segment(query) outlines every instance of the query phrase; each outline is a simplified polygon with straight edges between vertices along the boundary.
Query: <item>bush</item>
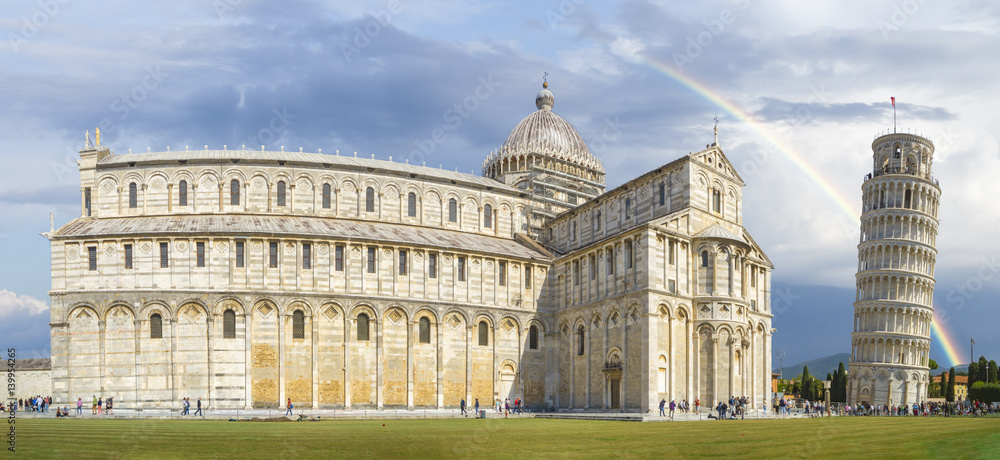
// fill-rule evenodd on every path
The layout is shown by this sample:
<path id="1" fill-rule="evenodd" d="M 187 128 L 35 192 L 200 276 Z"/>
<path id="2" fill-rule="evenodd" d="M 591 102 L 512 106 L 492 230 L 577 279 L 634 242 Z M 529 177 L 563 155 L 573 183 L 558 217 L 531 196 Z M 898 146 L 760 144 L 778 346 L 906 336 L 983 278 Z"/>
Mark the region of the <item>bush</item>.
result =
<path id="1" fill-rule="evenodd" d="M 969 391 L 968 398 L 969 401 L 989 402 L 995 402 L 1000 401 L 1000 384 L 994 383 L 987 383 L 980 381 L 975 383 L 974 383 Z"/>

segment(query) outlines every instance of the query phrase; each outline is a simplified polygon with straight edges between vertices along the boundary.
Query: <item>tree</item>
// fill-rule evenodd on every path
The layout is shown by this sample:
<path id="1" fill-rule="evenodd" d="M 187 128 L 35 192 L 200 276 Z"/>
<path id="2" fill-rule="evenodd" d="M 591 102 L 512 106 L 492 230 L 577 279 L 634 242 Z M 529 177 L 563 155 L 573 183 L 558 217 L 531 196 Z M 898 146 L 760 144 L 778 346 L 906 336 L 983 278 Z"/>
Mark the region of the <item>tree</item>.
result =
<path id="1" fill-rule="evenodd" d="M 938 364 L 933 359 L 929 359 L 928 362 L 928 366 L 930 370 L 935 370 L 938 368 Z"/>
<path id="2" fill-rule="evenodd" d="M 998 383 L 998 369 L 996 361 L 992 360 L 988 363 L 988 379 L 987 383 Z"/>
<path id="3" fill-rule="evenodd" d="M 947 389 L 946 377 L 946 373 L 942 373 L 940 376 L 940 381 L 938 391 L 938 397 L 942 397 L 941 398 L 945 397 Z"/>
<path id="4" fill-rule="evenodd" d="M 948 383 L 946 393 L 946 401 L 951 402 L 955 402 L 955 370 L 953 366 L 949 372 Z"/>
<path id="5" fill-rule="evenodd" d="M 970 387 L 974 383 L 977 381 L 978 373 L 978 362 L 973 362 L 969 364 L 968 371 L 968 383 Z"/>
<path id="6" fill-rule="evenodd" d="M 847 391 L 848 375 L 844 363 L 840 362 L 837 372 L 838 380 L 836 386 L 836 401 L 846 403 L 847 397 Z"/>
<path id="7" fill-rule="evenodd" d="M 985 357 L 981 356 L 978 362 L 978 375 L 976 381 L 988 382 L 989 378 L 988 363 Z"/>
<path id="8" fill-rule="evenodd" d="M 813 400 L 813 391 L 812 378 L 808 370 L 808 366 L 804 366 L 801 382 L 801 386 L 802 390 L 800 396 L 804 399 L 809 400 Z"/>

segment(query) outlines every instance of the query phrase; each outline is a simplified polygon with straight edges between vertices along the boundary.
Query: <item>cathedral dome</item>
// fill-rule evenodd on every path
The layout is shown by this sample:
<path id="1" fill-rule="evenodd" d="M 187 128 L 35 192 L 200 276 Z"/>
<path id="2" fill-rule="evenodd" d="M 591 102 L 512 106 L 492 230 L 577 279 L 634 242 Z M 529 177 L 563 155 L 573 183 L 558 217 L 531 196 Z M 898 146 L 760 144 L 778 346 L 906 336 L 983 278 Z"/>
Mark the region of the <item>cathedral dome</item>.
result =
<path id="1" fill-rule="evenodd" d="M 511 170 L 507 168 L 490 173 L 491 166 L 507 158 L 534 155 L 548 157 L 591 172 L 587 174 L 587 180 L 595 180 L 598 175 L 602 184 L 605 171 L 600 161 L 590 153 L 584 140 L 572 125 L 552 111 L 554 96 L 545 82 L 542 90 L 537 93 L 535 103 L 537 110 L 524 118 L 516 125 L 498 150 L 491 153 L 484 163 L 484 174 L 495 178 L 500 173 Z"/>

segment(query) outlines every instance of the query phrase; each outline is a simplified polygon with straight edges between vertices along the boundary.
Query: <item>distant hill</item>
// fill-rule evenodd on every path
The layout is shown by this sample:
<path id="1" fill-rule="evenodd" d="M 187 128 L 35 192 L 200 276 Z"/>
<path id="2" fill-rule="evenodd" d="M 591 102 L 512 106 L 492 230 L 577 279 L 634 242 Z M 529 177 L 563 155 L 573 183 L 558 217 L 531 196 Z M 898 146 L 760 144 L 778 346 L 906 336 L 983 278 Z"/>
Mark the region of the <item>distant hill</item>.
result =
<path id="1" fill-rule="evenodd" d="M 846 367 L 850 358 L 850 353 L 840 353 L 807 361 L 787 366 L 781 369 L 782 378 L 789 379 L 801 374 L 804 366 L 808 366 L 810 374 L 816 378 L 825 379 L 827 372 L 831 374 L 838 369 L 840 361 L 844 363 Z M 775 372 L 779 372 L 776 368 Z"/>
<path id="2" fill-rule="evenodd" d="M 825 379 L 827 373 L 831 374 L 838 369 L 840 361 L 847 366 L 850 358 L 850 353 L 840 353 L 833 355 L 819 358 L 783 367 L 781 371 L 783 378 L 788 379 L 793 378 L 801 373 L 804 366 L 808 366 L 811 375 L 816 378 Z M 939 367 L 938 369 L 930 371 L 931 376 L 935 376 L 948 371 L 949 367 Z M 955 365 L 956 372 L 967 372 L 968 364 Z M 780 372 L 776 368 L 773 372 Z"/>

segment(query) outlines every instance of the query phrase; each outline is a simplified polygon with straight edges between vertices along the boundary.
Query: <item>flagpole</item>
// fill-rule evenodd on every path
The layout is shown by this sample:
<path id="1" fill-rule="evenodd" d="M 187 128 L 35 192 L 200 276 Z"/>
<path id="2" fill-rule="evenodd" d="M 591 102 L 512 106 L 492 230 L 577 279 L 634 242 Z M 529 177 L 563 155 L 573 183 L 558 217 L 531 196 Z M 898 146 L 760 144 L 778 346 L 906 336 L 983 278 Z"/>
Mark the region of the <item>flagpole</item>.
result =
<path id="1" fill-rule="evenodd" d="M 896 110 L 894 102 L 893 104 L 894 122 L 894 133 L 896 133 Z"/>

